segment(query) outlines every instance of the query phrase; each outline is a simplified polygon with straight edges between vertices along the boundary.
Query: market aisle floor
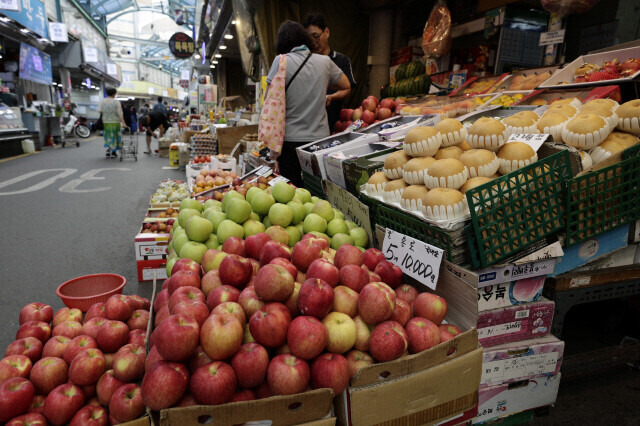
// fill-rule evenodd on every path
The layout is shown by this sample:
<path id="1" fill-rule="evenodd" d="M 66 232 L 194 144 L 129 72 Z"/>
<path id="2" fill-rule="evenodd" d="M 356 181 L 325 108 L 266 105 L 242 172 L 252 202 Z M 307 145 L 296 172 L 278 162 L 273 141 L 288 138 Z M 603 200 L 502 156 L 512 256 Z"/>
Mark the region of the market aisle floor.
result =
<path id="1" fill-rule="evenodd" d="M 88 274 L 106 272 L 121 274 L 127 279 L 125 294 L 137 293 L 147 297 L 151 297 L 151 283 L 138 283 L 135 263 L 133 239 L 144 216 L 149 199 L 160 181 L 166 178 L 184 179 L 184 171 L 162 169 L 169 164 L 168 158 L 142 154 L 146 147 L 144 136 L 139 135 L 138 161 L 127 158 L 122 161 L 106 158 L 102 137 L 97 137 L 81 142 L 80 147 L 48 149 L 38 153 L 0 162 L 0 216 L 3 222 L 2 243 L 0 247 L 0 270 L 2 274 L 2 296 L 0 300 L 0 347 L 3 351 L 14 338 L 17 329 L 20 308 L 30 302 L 39 301 L 51 304 L 55 310 L 64 306 L 55 293 L 57 286 L 66 280 Z M 157 149 L 157 141 L 153 141 L 151 149 Z"/>

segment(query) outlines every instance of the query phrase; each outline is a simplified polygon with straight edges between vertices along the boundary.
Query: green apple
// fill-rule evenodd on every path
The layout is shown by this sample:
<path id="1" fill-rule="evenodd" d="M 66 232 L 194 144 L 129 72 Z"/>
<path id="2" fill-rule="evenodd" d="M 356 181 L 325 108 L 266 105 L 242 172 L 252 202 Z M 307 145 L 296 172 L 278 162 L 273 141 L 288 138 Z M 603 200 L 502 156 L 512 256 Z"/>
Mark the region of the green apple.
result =
<path id="1" fill-rule="evenodd" d="M 169 278 L 171 275 L 171 271 L 174 265 L 179 259 L 179 257 L 175 257 L 167 260 L 166 269 L 166 273 Z"/>
<path id="2" fill-rule="evenodd" d="M 186 230 L 185 232 L 184 228 L 179 228 L 174 232 L 173 239 L 174 239 L 179 235 L 186 235 Z"/>
<path id="3" fill-rule="evenodd" d="M 345 222 L 349 230 L 353 229 L 357 227 L 357 224 L 354 222 L 350 220 L 346 220 Z"/>
<path id="4" fill-rule="evenodd" d="M 214 249 L 218 247 L 219 245 L 218 239 L 216 234 L 214 232 L 209 238 L 208 240 L 204 242 L 205 246 L 207 246 L 208 249 Z"/>
<path id="5" fill-rule="evenodd" d="M 324 218 L 327 222 L 331 221 L 334 217 L 334 213 L 333 209 L 331 205 L 328 201 L 324 200 L 320 200 L 313 206 L 312 212 Z"/>
<path id="6" fill-rule="evenodd" d="M 169 249 L 168 251 L 168 255 L 167 260 L 169 260 L 175 258 L 179 258 L 179 256 L 175 250 L 173 249 Z"/>
<path id="7" fill-rule="evenodd" d="M 311 201 L 311 194 L 307 189 L 303 188 L 297 188 L 295 191 L 296 195 L 301 199 L 302 203 L 303 204 Z"/>
<path id="8" fill-rule="evenodd" d="M 295 195 L 295 187 L 283 181 L 278 181 L 273 187 L 272 194 L 274 198 L 277 202 L 285 204 L 292 200 Z"/>
<path id="9" fill-rule="evenodd" d="M 307 215 L 303 222 L 304 233 L 308 233 L 314 231 L 321 232 L 325 232 L 327 227 L 327 221 L 322 217 L 314 213 L 310 213 L 312 214 Z"/>
<path id="10" fill-rule="evenodd" d="M 266 228 L 268 228 L 272 226 L 272 224 L 268 216 L 265 216 L 262 222 Z"/>
<path id="11" fill-rule="evenodd" d="M 304 207 L 301 203 L 295 201 L 291 201 L 287 203 L 287 206 L 289 206 L 293 212 L 292 224 L 296 224 L 301 223 L 306 215 L 306 211 Z"/>
<path id="12" fill-rule="evenodd" d="M 289 239 L 290 238 L 289 234 L 284 227 L 278 225 L 274 225 L 266 229 L 265 233 L 273 240 L 277 241 L 283 244 L 288 245 Z"/>
<path id="13" fill-rule="evenodd" d="M 290 225 L 293 219 L 293 211 L 288 205 L 280 203 L 275 203 L 270 207 L 268 216 L 270 221 L 273 225 L 278 225 L 284 227 L 286 227 Z"/>
<path id="14" fill-rule="evenodd" d="M 254 220 L 250 219 L 243 223 L 244 233 L 244 237 L 246 238 L 250 236 L 258 233 L 265 232 L 266 228 L 264 224 L 259 221 Z"/>
<path id="15" fill-rule="evenodd" d="M 352 237 L 347 234 L 341 233 L 339 233 L 332 237 L 331 246 L 332 249 L 338 250 L 342 245 L 347 244 L 354 245 L 354 241 Z"/>
<path id="16" fill-rule="evenodd" d="M 182 234 L 172 239 L 173 245 L 173 247 L 177 253 L 180 253 L 180 251 L 182 247 L 186 242 L 190 241 L 187 235 L 186 234 Z"/>
<path id="17" fill-rule="evenodd" d="M 191 241 L 202 242 L 206 241 L 209 237 L 213 231 L 213 227 L 212 223 L 208 220 L 199 216 L 192 216 L 187 222 L 185 227 L 185 231 L 187 235 Z"/>
<path id="18" fill-rule="evenodd" d="M 257 193 L 252 197 L 251 204 L 253 211 L 261 215 L 267 215 L 271 206 L 275 204 L 275 200 L 273 196 L 264 191 L 262 191 Z"/>
<path id="19" fill-rule="evenodd" d="M 205 210 L 211 207 L 218 206 L 220 210 L 221 208 L 221 202 L 217 200 L 211 199 L 209 199 L 205 201 L 203 205 L 203 210 Z"/>
<path id="20" fill-rule="evenodd" d="M 252 211 L 252 213 L 250 215 L 249 219 L 257 221 L 261 221 L 260 216 L 256 213 Z"/>
<path id="21" fill-rule="evenodd" d="M 349 236 L 354 240 L 354 245 L 360 247 L 368 247 L 368 235 L 364 229 L 360 227 L 357 227 L 352 229 L 348 232 Z"/>
<path id="22" fill-rule="evenodd" d="M 186 209 L 181 209 L 178 216 L 178 221 L 179 225 L 183 228 L 185 228 L 185 227 L 187 220 L 193 216 L 200 216 L 200 211 L 194 209 L 188 208 L 184 208 Z"/>
<path id="23" fill-rule="evenodd" d="M 254 195 L 259 192 L 262 191 L 264 191 L 257 187 L 253 187 L 249 188 L 246 194 L 246 201 L 251 202 Z"/>
<path id="24" fill-rule="evenodd" d="M 180 257 L 184 257 L 189 258 L 199 263 L 201 263 L 204 252 L 209 249 L 203 244 L 198 242 L 193 241 L 189 241 L 183 245 L 180 251 Z"/>
<path id="25" fill-rule="evenodd" d="M 304 226 L 302 222 L 300 223 L 299 223 L 295 225 L 300 231 L 303 236 L 305 234 L 304 230 Z"/>
<path id="26" fill-rule="evenodd" d="M 218 227 L 221 222 L 227 219 L 227 214 L 221 211 L 213 210 L 207 215 L 206 219 L 208 220 L 212 223 L 213 227 L 212 233 L 213 232 L 217 232 Z"/>
<path id="27" fill-rule="evenodd" d="M 173 249 L 173 239 L 171 242 L 170 240 L 167 246 L 167 252 L 175 251 Z"/>
<path id="28" fill-rule="evenodd" d="M 339 233 L 348 234 L 348 228 L 344 220 L 339 218 L 335 218 L 327 223 L 327 234 L 332 237 Z"/>
<path id="29" fill-rule="evenodd" d="M 241 224 L 248 220 L 250 215 L 252 212 L 251 206 L 248 202 L 243 199 L 232 199 L 228 202 L 226 211 L 228 219 L 232 220 L 237 223 Z"/>
<path id="30" fill-rule="evenodd" d="M 334 214 L 334 218 L 344 219 L 345 217 L 343 213 L 339 210 L 335 208 L 333 208 Z"/>
<path id="31" fill-rule="evenodd" d="M 184 198 L 180 203 L 179 211 L 183 211 L 185 209 L 192 209 L 196 210 L 200 213 L 203 209 L 203 204 L 199 201 L 194 199 L 188 198 Z"/>
<path id="32" fill-rule="evenodd" d="M 232 190 L 227 192 L 223 198 L 221 206 L 223 212 L 226 212 L 227 210 L 228 205 L 231 199 L 239 199 L 243 200 L 245 199 L 243 195 L 234 190 Z"/>
<path id="33" fill-rule="evenodd" d="M 308 203 L 304 203 L 303 205 L 305 209 L 305 216 L 311 214 L 314 206 L 314 204 L 307 202 Z"/>
<path id="34" fill-rule="evenodd" d="M 300 241 L 302 237 L 302 234 L 300 230 L 297 226 L 293 225 L 285 228 L 287 232 L 289 235 L 288 246 L 293 247 L 296 243 Z"/>
<path id="35" fill-rule="evenodd" d="M 309 201 L 313 204 L 315 204 L 320 201 L 322 200 L 319 197 L 315 196 L 311 196 L 311 200 Z"/>
<path id="36" fill-rule="evenodd" d="M 304 204 L 303 200 L 297 195 L 295 195 L 291 201 L 293 201 L 301 204 L 302 205 Z"/>
<path id="37" fill-rule="evenodd" d="M 219 243 L 223 244 L 228 237 L 235 236 L 242 239 L 244 236 L 244 230 L 243 226 L 236 223 L 231 220 L 227 219 L 221 222 L 218 227 L 217 231 L 217 235 Z"/>

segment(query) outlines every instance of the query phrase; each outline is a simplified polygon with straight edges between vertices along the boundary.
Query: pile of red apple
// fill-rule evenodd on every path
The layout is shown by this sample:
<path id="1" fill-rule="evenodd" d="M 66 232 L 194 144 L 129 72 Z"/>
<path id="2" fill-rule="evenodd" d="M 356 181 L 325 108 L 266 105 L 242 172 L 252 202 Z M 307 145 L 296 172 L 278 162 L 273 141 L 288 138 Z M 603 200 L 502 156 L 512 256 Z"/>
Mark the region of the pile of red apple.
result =
<path id="1" fill-rule="evenodd" d="M 231 181 L 231 187 L 227 187 L 214 191 L 211 195 L 205 196 L 197 196 L 196 199 L 201 201 L 205 201 L 208 199 L 213 199 L 221 202 L 227 192 L 233 190 L 245 196 L 248 191 L 251 187 L 257 187 L 264 190 L 269 187 L 269 182 L 274 179 L 274 175 L 266 177 L 261 176 L 256 179 L 250 178 L 243 180 L 237 177 Z"/>
<path id="2" fill-rule="evenodd" d="M 397 104 L 393 99 L 387 98 L 380 101 L 374 96 L 368 96 L 362 103 L 360 107 L 353 109 L 342 109 L 340 112 L 340 120 L 334 124 L 336 132 L 341 132 L 345 130 L 356 120 L 361 120 L 365 123 L 362 126 L 363 129 L 369 125 L 396 115 L 396 108 L 400 101 Z"/>
<path id="3" fill-rule="evenodd" d="M 155 410 L 176 406 L 203 404 L 211 405 L 298 393 L 317 388 L 331 388 L 336 395 L 341 393 L 361 368 L 374 363 L 394 360 L 406 355 L 421 352 L 452 338 L 461 331 L 457 326 L 441 324 L 447 312 L 447 301 L 432 293 L 420 293 L 413 287 L 404 283 L 401 269 L 385 259 L 381 251 L 372 248 L 364 252 L 354 246 L 345 244 L 336 251 L 330 249 L 327 239 L 308 234 L 289 251 L 262 232 L 244 239 L 230 237 L 213 258 L 200 264 L 188 258 L 178 259 L 154 301 L 155 329 L 150 338 L 151 349 L 147 358 L 148 368 L 142 383 L 142 397 L 148 407 Z"/>
<path id="4" fill-rule="evenodd" d="M 147 222 L 143 222 L 141 233 L 169 233 L 173 227 L 175 219 L 169 219 L 165 221 Z"/>
<path id="5" fill-rule="evenodd" d="M 192 164 L 205 163 L 210 163 L 211 161 L 211 157 L 210 155 L 206 155 L 198 156 L 197 155 L 193 158 L 192 163 Z"/>
<path id="6" fill-rule="evenodd" d="M 19 318 L 20 327 L 16 334 L 16 340 L 10 344 L 0 364 L 0 423 L 13 426 L 22 425 L 99 425 L 116 424 L 132 420 L 143 414 L 145 408 L 139 383 L 145 373 L 145 337 L 150 315 L 150 300 L 137 296 L 113 295 L 104 303 L 97 303 L 90 307 L 84 318 L 80 309 L 62 308 L 54 314 L 53 307 L 42 303 L 31 303 L 22 308 Z"/>

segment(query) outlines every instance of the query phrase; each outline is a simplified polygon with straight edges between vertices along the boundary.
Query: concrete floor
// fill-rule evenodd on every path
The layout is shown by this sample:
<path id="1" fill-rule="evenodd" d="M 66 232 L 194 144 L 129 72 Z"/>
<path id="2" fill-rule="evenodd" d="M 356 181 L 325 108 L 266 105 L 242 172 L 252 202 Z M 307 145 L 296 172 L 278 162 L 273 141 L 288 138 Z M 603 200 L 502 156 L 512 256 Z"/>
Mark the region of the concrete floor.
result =
<path id="1" fill-rule="evenodd" d="M 49 149 L 36 154 L 0 161 L 0 216 L 4 224 L 0 255 L 3 295 L 0 299 L 0 348 L 5 348 L 14 340 L 20 308 L 29 302 L 38 301 L 51 304 L 56 310 L 64 306 L 55 293 L 57 286 L 66 280 L 87 274 L 106 272 L 121 274 L 128 280 L 124 293 L 151 297 L 151 284 L 137 282 L 133 239 L 140 226 L 150 195 L 164 178 L 184 179 L 184 172 L 162 169 L 168 165 L 168 159 L 152 155 L 139 154 L 137 163 L 130 158 L 122 161 L 105 158 L 101 138 L 93 138 L 76 147 Z M 604 424 L 640 425 L 640 371 L 624 365 L 593 374 L 562 378 L 558 400 L 548 415 L 536 418 L 533 423 L 542 425 L 565 424 Z M 568 316 L 565 327 L 567 354 L 620 341 L 622 335 L 637 335 L 640 316 L 630 322 L 624 318 L 630 329 L 620 329 L 618 319 L 605 328 L 595 329 L 603 310 L 586 306 Z M 620 306 L 610 305 L 607 309 L 614 318 Z M 139 136 L 139 152 L 144 151 L 144 137 Z M 95 175 L 99 180 L 78 181 Z M 21 175 L 28 178 L 16 181 Z"/>

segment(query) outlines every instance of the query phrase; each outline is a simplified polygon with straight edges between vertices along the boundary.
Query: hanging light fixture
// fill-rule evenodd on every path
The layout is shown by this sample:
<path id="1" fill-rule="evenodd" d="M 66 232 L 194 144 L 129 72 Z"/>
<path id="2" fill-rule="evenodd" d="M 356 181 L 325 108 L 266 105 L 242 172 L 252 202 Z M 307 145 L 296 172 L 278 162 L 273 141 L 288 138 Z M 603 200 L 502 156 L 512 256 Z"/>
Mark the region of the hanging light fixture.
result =
<path id="1" fill-rule="evenodd" d="M 226 39 L 233 39 L 233 35 L 231 34 L 227 34 L 223 37 Z"/>

